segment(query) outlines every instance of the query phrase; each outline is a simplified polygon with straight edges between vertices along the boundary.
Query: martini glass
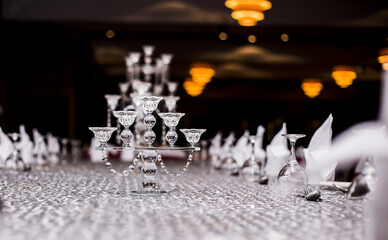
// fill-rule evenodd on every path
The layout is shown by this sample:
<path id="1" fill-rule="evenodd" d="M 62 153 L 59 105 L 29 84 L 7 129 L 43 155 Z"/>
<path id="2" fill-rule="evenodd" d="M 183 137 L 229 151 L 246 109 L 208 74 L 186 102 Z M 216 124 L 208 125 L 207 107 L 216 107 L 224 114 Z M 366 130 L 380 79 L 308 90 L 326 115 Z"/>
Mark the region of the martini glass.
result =
<path id="1" fill-rule="evenodd" d="M 5 162 L 5 167 L 10 168 L 17 169 L 22 171 L 26 171 L 29 170 L 29 169 L 23 160 L 20 153 L 17 148 L 16 144 L 19 138 L 20 138 L 20 134 L 18 133 L 9 133 L 8 135 L 11 139 L 13 143 L 13 150 L 11 154 L 7 158 Z"/>
<path id="2" fill-rule="evenodd" d="M 108 105 L 107 112 L 107 127 L 111 127 L 111 112 L 114 111 L 118 104 L 118 102 L 121 97 L 122 96 L 118 95 L 106 94 L 105 97 L 107 101 Z"/>
<path id="3" fill-rule="evenodd" d="M 104 148 L 108 147 L 107 144 L 107 143 L 111 137 L 112 133 L 118 129 L 115 127 L 89 127 L 89 128 L 94 134 L 96 138 L 100 143 L 99 149 L 100 148 Z"/>
<path id="4" fill-rule="evenodd" d="M 152 113 L 157 109 L 159 103 L 163 98 L 164 97 L 152 96 L 144 96 L 142 97 L 141 98 L 141 104 L 143 108 L 143 109 L 147 115 L 144 118 L 144 122 L 147 129 L 147 130 L 144 135 L 144 139 L 148 146 L 148 147 L 152 147 L 152 145 L 156 138 L 156 136 L 152 129 L 156 123 L 156 120 Z"/>
<path id="5" fill-rule="evenodd" d="M 170 128 L 171 129 L 167 132 L 166 137 L 167 142 L 170 144 L 170 147 L 174 147 L 174 145 L 178 138 L 178 134 L 176 133 L 175 129 L 179 122 L 181 117 L 182 117 L 186 114 L 184 113 L 159 113 L 159 116 L 163 119 L 166 126 Z"/>
<path id="6" fill-rule="evenodd" d="M 184 133 L 185 136 L 188 143 L 189 142 L 191 145 L 191 147 L 195 147 L 195 145 L 198 141 L 199 142 L 201 135 L 207 130 L 205 129 L 180 129 L 181 132 Z"/>
<path id="7" fill-rule="evenodd" d="M 169 112 L 173 112 L 175 110 L 177 102 L 180 98 L 181 97 L 175 96 L 165 96 L 164 98 L 166 106 Z"/>
<path id="8" fill-rule="evenodd" d="M 172 81 L 168 82 L 167 86 L 169 91 L 170 95 L 174 95 L 177 90 L 178 86 L 178 83 L 176 82 L 170 82 Z"/>
<path id="9" fill-rule="evenodd" d="M 130 83 L 128 82 L 120 82 L 122 83 L 118 83 L 119 89 L 120 89 L 121 97 L 121 109 L 124 109 L 126 105 L 127 97 L 127 95 L 126 94 L 129 88 Z"/>
<path id="10" fill-rule="evenodd" d="M 124 130 L 122 131 L 120 135 L 121 139 L 123 142 L 123 147 L 126 148 L 130 148 L 130 142 L 133 137 L 133 135 L 129 128 L 134 122 L 138 113 L 134 111 L 114 111 L 113 114 L 117 119 L 118 117 L 119 122 L 124 126 Z"/>
<path id="11" fill-rule="evenodd" d="M 304 170 L 298 163 L 296 159 L 295 152 L 295 146 L 297 139 L 305 137 L 305 134 L 283 134 L 282 136 L 286 137 L 290 141 L 291 149 L 291 153 L 287 165 L 282 168 L 278 174 L 277 181 L 279 188 L 282 192 L 300 195 L 304 196 L 305 192 L 306 186 L 308 182 L 307 176 Z"/>
<path id="12" fill-rule="evenodd" d="M 149 82 L 145 82 L 138 80 L 138 82 L 137 82 L 135 90 L 138 92 L 140 96 L 146 95 L 147 92 L 148 94 L 150 87 L 151 89 L 152 84 Z"/>
<path id="13" fill-rule="evenodd" d="M 163 84 L 154 84 L 153 94 L 157 96 L 160 96 L 162 94 L 163 88 Z"/>

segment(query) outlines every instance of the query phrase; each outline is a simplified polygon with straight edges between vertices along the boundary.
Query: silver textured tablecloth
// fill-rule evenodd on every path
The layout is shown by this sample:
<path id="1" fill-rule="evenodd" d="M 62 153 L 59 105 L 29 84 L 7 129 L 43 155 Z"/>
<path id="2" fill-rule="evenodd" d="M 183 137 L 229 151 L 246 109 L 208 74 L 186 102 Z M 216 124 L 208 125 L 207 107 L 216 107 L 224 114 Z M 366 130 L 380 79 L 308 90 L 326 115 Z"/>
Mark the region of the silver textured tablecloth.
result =
<path id="1" fill-rule="evenodd" d="M 0 170 L 0 197 L 2 201 L 2 209 L 0 213 L 0 239 L 105 239 L 279 239 L 363 239 L 363 203 L 356 201 L 346 202 L 345 196 L 338 192 L 323 191 L 322 202 L 310 202 L 300 197 L 283 196 L 270 187 L 247 182 L 241 177 L 234 177 L 219 173 L 209 173 L 208 169 L 195 166 L 190 167 L 188 173 L 175 181 L 159 172 L 162 188 L 175 189 L 171 194 L 160 196 L 131 196 L 130 191 L 140 186 L 141 174 L 125 178 L 115 177 L 101 164 L 55 167 L 44 170 L 35 169 L 27 173 L 17 173 L 4 170 Z"/>

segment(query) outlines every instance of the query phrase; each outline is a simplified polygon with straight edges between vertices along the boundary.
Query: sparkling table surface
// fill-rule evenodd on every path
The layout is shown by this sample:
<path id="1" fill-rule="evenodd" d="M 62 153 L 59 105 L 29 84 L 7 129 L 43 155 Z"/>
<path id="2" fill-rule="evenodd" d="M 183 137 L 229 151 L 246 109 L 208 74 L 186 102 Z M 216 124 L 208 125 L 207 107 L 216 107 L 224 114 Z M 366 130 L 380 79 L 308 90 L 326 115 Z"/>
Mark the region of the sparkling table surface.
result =
<path id="1" fill-rule="evenodd" d="M 310 202 L 300 197 L 282 195 L 271 186 L 248 182 L 242 177 L 233 177 L 221 172 L 212 173 L 205 167 L 191 166 L 186 174 L 175 180 L 159 172 L 162 187 L 173 191 L 168 194 L 160 196 L 132 196 L 130 192 L 140 186 L 141 178 L 140 174 L 134 174 L 125 178 L 113 176 L 102 164 L 80 164 L 73 166 L 60 166 L 38 169 L 25 173 L 0 170 L 0 197 L 2 201 L 0 216 L 0 239 L 134 239 L 342 239 L 363 239 L 363 203 L 358 201 L 347 201 L 343 193 L 323 190 L 321 202 Z M 178 171 L 178 166 L 170 166 Z"/>

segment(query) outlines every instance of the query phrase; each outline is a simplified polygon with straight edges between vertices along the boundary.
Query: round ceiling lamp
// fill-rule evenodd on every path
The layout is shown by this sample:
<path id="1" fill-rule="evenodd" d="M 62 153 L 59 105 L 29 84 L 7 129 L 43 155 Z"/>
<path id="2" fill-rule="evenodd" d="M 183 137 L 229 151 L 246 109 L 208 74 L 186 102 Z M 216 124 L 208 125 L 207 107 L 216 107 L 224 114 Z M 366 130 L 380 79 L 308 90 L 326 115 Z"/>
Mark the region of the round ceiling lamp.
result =
<path id="1" fill-rule="evenodd" d="M 346 88 L 352 84 L 354 79 L 358 76 L 357 75 L 355 71 L 355 68 L 351 66 L 335 66 L 333 69 L 332 76 L 336 83 L 336 84 L 342 88 Z"/>
<path id="2" fill-rule="evenodd" d="M 305 79 L 301 85 L 301 87 L 305 94 L 307 96 L 310 98 L 314 98 L 318 96 L 323 88 L 323 84 L 321 83 L 319 79 Z"/>
<path id="3" fill-rule="evenodd" d="M 380 50 L 379 53 L 378 61 L 382 64 L 382 68 L 385 70 L 388 70 L 388 48 L 384 48 Z"/>
<path id="4" fill-rule="evenodd" d="M 262 21 L 264 18 L 264 11 L 271 9 L 272 5 L 270 1 L 266 0 L 227 0 L 225 3 L 226 7 L 230 8 L 232 11 L 231 15 L 233 19 L 237 20 L 241 26 L 255 26 L 257 23 L 257 21 Z"/>
<path id="5" fill-rule="evenodd" d="M 191 96 L 195 97 L 199 95 L 203 92 L 204 86 L 199 84 L 191 79 L 189 78 L 187 78 L 183 84 L 183 86 L 187 93 Z"/>
<path id="6" fill-rule="evenodd" d="M 215 72 L 212 66 L 212 65 L 205 63 L 196 63 L 194 64 L 193 64 L 189 72 L 192 77 L 192 80 L 197 83 L 204 86 L 205 85 L 211 81 L 211 79 L 215 74 Z"/>

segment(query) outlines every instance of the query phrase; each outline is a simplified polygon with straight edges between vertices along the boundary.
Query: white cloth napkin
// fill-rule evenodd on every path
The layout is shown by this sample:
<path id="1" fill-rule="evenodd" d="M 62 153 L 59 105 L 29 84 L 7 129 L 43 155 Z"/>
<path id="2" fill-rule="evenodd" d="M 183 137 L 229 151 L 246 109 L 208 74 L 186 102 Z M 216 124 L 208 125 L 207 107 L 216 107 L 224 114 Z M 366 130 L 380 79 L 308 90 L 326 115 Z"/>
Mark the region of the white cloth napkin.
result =
<path id="1" fill-rule="evenodd" d="M 57 164 L 59 161 L 60 145 L 58 139 L 54 137 L 51 133 L 48 133 L 47 136 L 47 144 L 49 155 L 49 160 L 51 164 Z"/>
<path id="2" fill-rule="evenodd" d="M 232 131 L 226 139 L 224 143 L 221 148 L 221 152 L 220 157 L 221 160 L 226 158 L 227 157 L 229 152 L 231 147 L 233 150 L 233 143 L 235 139 L 235 133 L 233 132 Z"/>
<path id="3" fill-rule="evenodd" d="M 36 128 L 34 128 L 33 131 L 34 145 L 33 152 L 39 152 L 43 154 L 41 155 L 47 156 L 48 152 L 47 148 L 47 144 L 45 143 L 43 135 L 42 136 Z"/>
<path id="4" fill-rule="evenodd" d="M 232 155 L 233 157 L 236 161 L 238 166 L 241 167 L 242 167 L 245 161 L 249 158 L 251 153 L 251 149 L 249 141 L 249 131 L 245 131 L 244 133 L 239 139 L 236 143 L 235 146 L 232 151 Z"/>
<path id="5" fill-rule="evenodd" d="M 23 160 L 26 164 L 32 164 L 33 162 L 33 142 L 32 142 L 30 137 L 26 131 L 24 125 L 20 125 L 19 129 L 20 131 L 20 140 L 18 144 L 17 143 L 17 147 L 20 151 L 21 156 Z"/>
<path id="6" fill-rule="evenodd" d="M 210 156 L 220 156 L 221 152 L 222 132 L 218 132 L 215 137 L 211 140 L 211 144 L 209 148 L 209 152 Z"/>
<path id="7" fill-rule="evenodd" d="M 308 183 L 318 183 L 324 181 L 333 181 L 335 174 L 335 169 L 337 165 L 337 161 L 335 159 L 322 157 L 327 155 L 331 148 L 332 140 L 332 126 L 333 118 L 331 113 L 326 120 L 316 131 L 312 137 L 309 144 L 308 148 L 304 149 L 304 154 L 306 162 L 306 166 L 305 170 L 308 177 Z"/>
<path id="8" fill-rule="evenodd" d="M 0 128 L 0 165 L 3 166 L 5 162 L 5 161 L 11 154 L 13 150 L 13 146 L 12 142 L 8 136 L 2 131 L 1 126 Z"/>
<path id="9" fill-rule="evenodd" d="M 268 159 L 266 167 L 266 171 L 268 176 L 273 177 L 277 177 L 281 169 L 287 164 L 289 157 L 290 152 L 288 148 L 287 138 L 281 135 L 283 134 L 287 134 L 286 123 L 283 123 L 282 128 L 275 136 L 271 142 L 266 148 L 267 152 L 267 159 Z"/>
<path id="10" fill-rule="evenodd" d="M 262 146 L 263 144 L 263 134 L 264 136 L 265 128 L 261 125 L 259 125 L 257 129 L 256 138 L 256 140 L 254 146 L 255 149 L 254 152 L 256 160 L 261 162 L 263 165 L 265 162 L 266 153 Z"/>
<path id="11" fill-rule="evenodd" d="M 94 137 L 91 140 L 91 142 L 89 150 L 89 154 L 91 162 L 101 162 L 102 156 L 102 152 L 95 149 L 96 147 L 100 146 L 100 144 L 98 140 Z"/>

